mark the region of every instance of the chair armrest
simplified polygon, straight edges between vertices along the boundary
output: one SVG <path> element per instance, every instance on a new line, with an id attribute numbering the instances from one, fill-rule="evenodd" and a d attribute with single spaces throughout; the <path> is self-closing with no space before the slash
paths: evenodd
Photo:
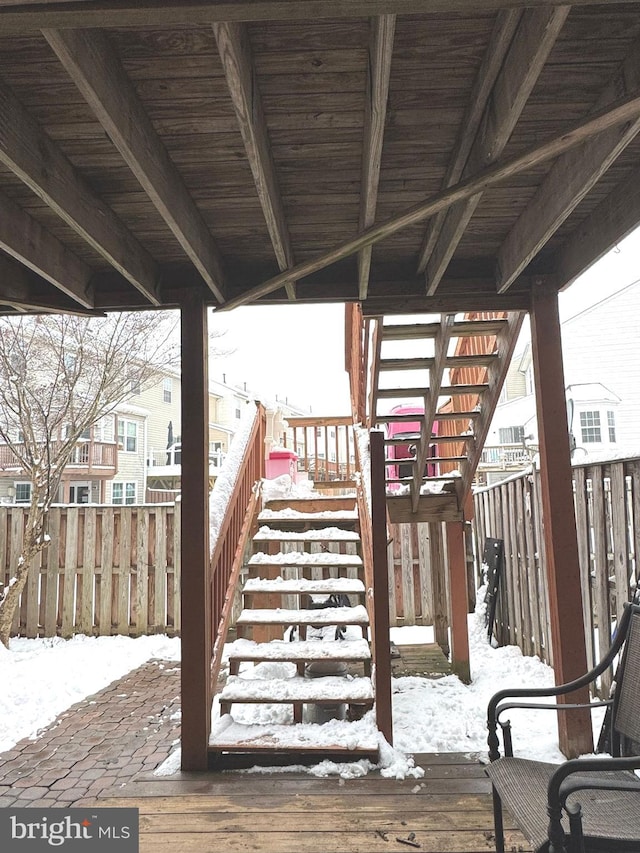
<path id="1" fill-rule="evenodd" d="M 567 683 L 547 688 L 538 688 L 530 689 L 522 688 L 502 690 L 493 695 L 488 705 L 487 716 L 489 759 L 493 761 L 500 757 L 499 744 L 497 733 L 497 708 L 505 699 L 514 698 L 559 696 L 569 694 L 590 684 L 610 666 L 625 640 L 629 623 L 634 607 L 625 604 L 623 614 L 619 622 L 616 634 L 613 642 L 607 653 L 594 668 L 579 678 Z"/>
<path id="2" fill-rule="evenodd" d="M 640 769 L 640 755 L 627 757 L 604 757 L 573 759 L 561 764 L 550 779 L 548 787 L 548 802 L 549 808 L 556 808 L 560 805 L 564 807 L 569 795 L 579 790 L 593 789 L 604 790 L 633 791 L 640 793 L 640 780 L 629 779 L 628 782 L 623 780 L 602 778 L 582 779 L 571 780 L 571 775 L 579 773 L 593 773 L 624 770 L 629 771 Z"/>
<path id="3" fill-rule="evenodd" d="M 499 750 L 499 742 L 497 736 L 497 725 L 505 726 L 500 721 L 500 715 L 505 711 L 512 709 L 519 709 L 568 710 L 599 707 L 611 705 L 613 701 L 612 699 L 586 703 L 538 703 L 516 702 L 502 702 L 503 699 L 512 697 L 516 698 L 521 696 L 525 698 L 552 696 L 574 691 L 561 690 L 568 685 L 561 685 L 556 687 L 546 688 L 503 690 L 495 694 L 489 702 L 487 717 L 489 756 L 491 762 L 500 757 Z M 577 683 L 572 681 L 572 685 Z"/>

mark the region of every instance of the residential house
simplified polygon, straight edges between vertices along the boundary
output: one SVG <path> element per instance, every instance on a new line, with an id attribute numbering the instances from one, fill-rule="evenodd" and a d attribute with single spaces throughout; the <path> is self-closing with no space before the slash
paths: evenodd
<path id="1" fill-rule="evenodd" d="M 636 455 L 640 449 L 637 432 L 640 415 L 640 396 L 637 385 L 637 365 L 640 358 L 640 339 L 637 334 L 637 318 L 640 311 L 640 280 L 562 322 L 562 340 L 568 419 L 572 442 L 572 456 L 576 462 L 616 455 Z M 478 479 L 484 483 L 492 483 L 531 463 L 538 450 L 538 439 L 531 348 L 528 342 L 512 360 L 478 468 Z"/>

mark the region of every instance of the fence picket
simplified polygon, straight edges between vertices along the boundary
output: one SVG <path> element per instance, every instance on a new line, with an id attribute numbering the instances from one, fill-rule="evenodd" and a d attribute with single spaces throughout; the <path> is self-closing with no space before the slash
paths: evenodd
<path id="1" fill-rule="evenodd" d="M 47 524 L 48 544 L 34 560 L 12 626 L 12 635 L 70 637 L 75 633 L 107 636 L 113 633 L 137 635 L 149 631 L 175 633 L 179 631 L 180 614 L 179 537 L 175 535 L 175 510 L 172 505 L 154 506 L 91 506 L 54 506 L 49 510 Z M 8 584 L 10 567 L 15 564 L 22 550 L 25 508 L 20 506 L 0 507 L 0 580 Z"/>

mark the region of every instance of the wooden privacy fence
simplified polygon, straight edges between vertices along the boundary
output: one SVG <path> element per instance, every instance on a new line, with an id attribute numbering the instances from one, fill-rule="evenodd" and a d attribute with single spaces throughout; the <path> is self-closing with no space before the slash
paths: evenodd
<path id="1" fill-rule="evenodd" d="M 575 605 L 583 608 L 588 665 L 592 666 L 608 648 L 624 603 L 630 599 L 640 580 L 640 458 L 573 466 L 574 501 L 579 553 L 582 597 Z M 478 574 L 485 536 L 503 539 L 505 544 L 505 570 L 498 596 L 496 636 L 500 643 L 518 645 L 525 654 L 535 654 L 549 664 L 554 663 L 550 641 L 546 570 L 542 532 L 540 473 L 531 471 L 477 492 L 474 497 L 475 517 L 473 525 Z M 600 686 L 600 694 L 608 690 L 611 677 L 605 676 Z"/>
<path id="2" fill-rule="evenodd" d="M 174 505 L 93 506 L 55 506 L 49 511 L 48 531 L 50 543 L 33 562 L 11 632 L 26 637 L 118 634 L 134 636 L 150 633 L 177 634 L 180 630 L 180 501 Z M 9 567 L 14 565 L 21 551 L 26 509 L 18 506 L 0 507 L 0 563 L 3 583 L 7 584 L 10 578 Z"/>

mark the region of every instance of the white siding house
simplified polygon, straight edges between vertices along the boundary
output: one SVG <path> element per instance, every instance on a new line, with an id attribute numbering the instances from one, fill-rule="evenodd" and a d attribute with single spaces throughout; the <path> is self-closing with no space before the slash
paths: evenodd
<path id="1" fill-rule="evenodd" d="M 640 372 L 640 336 L 637 331 L 640 312 L 640 280 L 564 321 L 561 327 L 569 428 L 575 442 L 574 460 L 583 462 L 587 457 L 640 454 Z M 514 444 L 523 448 L 522 465 L 526 463 L 537 447 L 538 439 L 530 343 L 513 358 L 487 439 L 480 469 L 489 483 L 514 470 L 503 461 L 516 455 Z M 508 452 L 505 445 L 513 445 Z"/>

